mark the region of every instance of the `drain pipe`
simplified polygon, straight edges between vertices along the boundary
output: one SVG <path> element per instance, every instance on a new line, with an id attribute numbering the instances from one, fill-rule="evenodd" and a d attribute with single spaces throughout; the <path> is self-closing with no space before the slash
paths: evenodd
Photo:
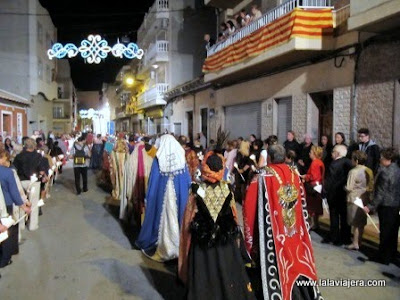
<path id="1" fill-rule="evenodd" d="M 359 65 L 359 60 L 361 55 L 362 49 L 362 44 L 360 44 L 357 48 L 355 54 L 355 59 L 354 76 L 353 83 L 351 89 L 351 105 L 350 136 L 350 140 L 354 141 L 355 143 L 357 140 L 357 133 L 358 127 L 357 129 L 358 123 L 357 124 L 358 114 L 357 109 L 358 103 L 357 92 L 358 78 L 357 74 Z M 359 40 L 360 38 L 360 33 L 359 35 Z"/>

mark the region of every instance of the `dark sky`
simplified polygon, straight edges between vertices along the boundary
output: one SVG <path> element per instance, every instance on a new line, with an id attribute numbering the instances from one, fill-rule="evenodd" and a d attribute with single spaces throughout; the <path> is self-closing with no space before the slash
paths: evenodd
<path id="1" fill-rule="evenodd" d="M 85 38 L 90 34 L 100 34 L 112 46 L 117 42 L 117 38 L 126 35 L 130 37 L 131 41 L 136 42 L 136 32 L 143 20 L 144 14 L 155 0 L 114 0 L 110 1 L 76 0 L 59 1 L 49 0 L 39 0 L 42 6 L 47 9 L 58 32 L 58 38 L 57 42 L 64 44 L 68 42 L 72 42 L 76 45 L 80 45 L 80 41 Z M 129 61 L 118 58 L 114 58 L 110 52 L 108 56 L 104 61 L 99 64 L 85 64 L 83 58 L 79 55 L 74 58 L 70 59 L 71 73 L 72 79 L 76 88 L 83 91 L 92 91 L 101 90 L 102 82 L 113 82 L 116 75 L 122 66 Z"/>

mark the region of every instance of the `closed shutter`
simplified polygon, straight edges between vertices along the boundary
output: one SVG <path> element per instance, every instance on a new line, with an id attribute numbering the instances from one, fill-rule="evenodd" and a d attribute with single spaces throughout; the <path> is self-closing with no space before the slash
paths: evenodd
<path id="1" fill-rule="evenodd" d="M 254 102 L 245 104 L 225 107 L 225 130 L 230 132 L 229 139 L 235 139 L 241 136 L 246 140 L 251 134 L 255 134 L 259 139 L 261 135 L 261 102 Z"/>
<path id="2" fill-rule="evenodd" d="M 283 143 L 287 138 L 287 132 L 292 129 L 292 100 L 291 96 L 286 98 L 278 99 L 277 102 L 278 106 L 277 119 L 278 120 L 277 125 L 277 134 L 279 143 Z"/>

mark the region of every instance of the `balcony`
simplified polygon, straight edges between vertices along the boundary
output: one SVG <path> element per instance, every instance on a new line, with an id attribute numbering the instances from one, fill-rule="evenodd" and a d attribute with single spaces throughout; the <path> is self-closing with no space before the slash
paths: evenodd
<path id="1" fill-rule="evenodd" d="M 126 105 L 124 105 L 122 106 L 116 107 L 115 109 L 115 113 L 116 119 L 123 118 L 127 116 L 126 111 Z"/>
<path id="2" fill-rule="evenodd" d="M 138 31 L 138 42 L 143 43 L 147 35 L 154 33 L 153 29 L 168 28 L 169 18 L 169 0 L 156 0 L 150 8 L 148 13 L 146 13 L 143 21 Z"/>
<path id="3" fill-rule="evenodd" d="M 158 83 L 160 84 L 157 84 L 153 87 L 147 90 L 143 93 L 138 95 L 138 109 L 142 110 L 151 107 L 161 105 L 166 105 L 166 101 L 164 99 L 164 94 L 168 89 L 168 84 L 162 83 Z"/>
<path id="4" fill-rule="evenodd" d="M 232 0 L 228 1 L 224 0 L 204 0 L 204 4 L 208 6 L 212 6 L 213 7 L 226 9 L 231 8 L 231 9 L 238 5 L 243 0 Z"/>
<path id="5" fill-rule="evenodd" d="M 156 41 L 156 43 L 150 44 L 150 45 L 147 51 L 145 52 L 144 59 L 140 62 L 138 71 L 139 75 L 141 75 L 147 71 L 152 66 L 150 65 L 156 64 L 162 62 L 168 62 L 169 60 L 169 42 L 167 41 Z"/>
<path id="6" fill-rule="evenodd" d="M 311 58 L 320 52 L 332 50 L 334 44 L 333 33 L 334 25 L 333 12 L 330 0 L 289 0 L 267 12 L 261 17 L 227 38 L 226 40 L 215 45 L 209 50 L 203 68 L 205 82 L 237 79 L 258 73 L 264 73 L 276 68 Z M 345 12 L 341 12 L 339 22 L 346 22 Z"/>
<path id="7" fill-rule="evenodd" d="M 361 31 L 378 33 L 392 30 L 400 26 L 400 0 L 351 0 L 350 5 L 350 17 L 348 21 L 348 26 L 349 30 L 354 30 Z"/>

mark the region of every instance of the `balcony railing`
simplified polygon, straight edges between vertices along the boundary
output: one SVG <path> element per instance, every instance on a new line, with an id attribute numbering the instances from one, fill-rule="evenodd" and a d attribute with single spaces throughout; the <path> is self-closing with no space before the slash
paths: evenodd
<path id="1" fill-rule="evenodd" d="M 160 54 L 161 55 L 167 54 L 169 50 L 169 42 L 167 41 L 156 41 L 156 44 L 152 44 L 149 48 L 149 49 L 145 56 L 145 63 L 147 63 L 153 59 L 155 57 Z"/>
<path id="2" fill-rule="evenodd" d="M 331 0 L 288 0 L 282 4 L 272 9 L 267 12 L 260 18 L 252 22 L 246 26 L 240 29 L 231 35 L 225 40 L 216 44 L 207 51 L 207 56 L 210 56 L 233 44 L 254 32 L 270 23 L 292 11 L 297 7 L 307 9 L 332 8 L 331 4 Z"/>
<path id="3" fill-rule="evenodd" d="M 149 26 L 153 23 L 157 16 L 155 14 L 164 12 L 162 13 L 168 12 L 169 8 L 169 0 L 156 0 L 153 5 L 149 8 L 149 12 L 145 15 L 144 19 L 139 29 L 139 32 L 143 31 Z"/>
<path id="4" fill-rule="evenodd" d="M 164 94 L 168 89 L 168 84 L 162 83 L 158 83 L 160 84 L 156 84 L 156 85 L 138 96 L 138 108 L 141 109 L 152 106 L 157 105 L 162 105 L 166 104 L 165 100 L 164 99 Z"/>

